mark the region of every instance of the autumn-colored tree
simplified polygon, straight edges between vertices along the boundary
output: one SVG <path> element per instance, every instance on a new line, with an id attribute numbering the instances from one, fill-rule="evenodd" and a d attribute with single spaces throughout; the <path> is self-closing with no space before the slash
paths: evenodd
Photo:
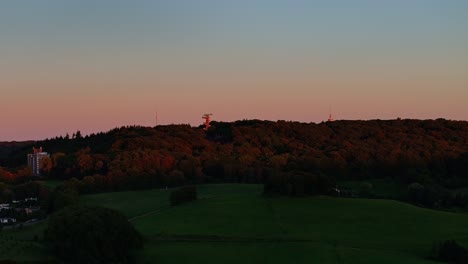
<path id="1" fill-rule="evenodd" d="M 45 157 L 40 160 L 40 169 L 41 173 L 45 175 L 49 175 L 53 167 L 53 162 L 51 158 L 49 157 Z"/>
<path id="2" fill-rule="evenodd" d="M 95 166 L 94 160 L 93 159 L 91 155 L 87 154 L 82 154 L 77 157 L 77 161 L 81 174 L 81 175 L 85 175 L 91 173 Z"/>

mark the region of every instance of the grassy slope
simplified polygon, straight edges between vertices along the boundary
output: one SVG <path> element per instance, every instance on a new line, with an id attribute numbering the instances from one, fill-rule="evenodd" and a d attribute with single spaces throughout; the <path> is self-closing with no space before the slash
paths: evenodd
<path id="1" fill-rule="evenodd" d="M 25 227 L 21 229 L 13 230 L 0 230 L 0 260 L 5 259 L 13 259 L 19 261 L 24 261 L 40 259 L 47 257 L 47 253 L 43 245 L 39 242 L 34 241 L 35 235 L 39 239 L 41 238 L 43 231 L 45 227 L 45 223 L 42 223 L 32 226 Z"/>
<path id="2" fill-rule="evenodd" d="M 151 190 L 100 194 L 83 196 L 81 200 L 83 204 L 104 206 L 120 210 L 130 218 L 136 227 L 146 237 L 145 249 L 137 256 L 145 263 L 224 263 L 424 263 L 432 263 L 425 259 L 433 241 L 454 238 L 468 246 L 468 215 L 442 212 L 424 209 L 393 201 L 385 200 L 343 199 L 326 197 L 304 198 L 266 198 L 261 196 L 262 187 L 258 185 L 207 185 L 198 187 L 200 200 L 192 203 L 171 208 L 168 203 L 169 190 Z M 11 235 L 18 240 L 30 239 L 43 228 L 42 225 L 20 231 L 4 231 L 3 236 Z M 23 249 L 23 255 L 40 256 L 41 252 L 33 247 Z M 192 241 L 166 241 L 161 235 L 183 238 L 188 238 Z M 9 250 L 3 249 L 2 256 Z M 276 238 L 287 239 L 282 242 Z M 10 243 L 4 245 L 11 248 Z"/>
<path id="3" fill-rule="evenodd" d="M 121 192 L 105 193 L 90 195 L 86 195 L 82 196 L 80 202 L 87 205 L 97 205 L 117 210 L 125 214 L 130 219 L 162 208 L 169 207 L 169 198 L 170 190 L 161 190 L 154 189 L 150 190 L 133 191 Z"/>
<path id="4" fill-rule="evenodd" d="M 88 196 L 83 200 L 87 203 L 105 205 L 121 210 L 130 217 L 140 214 L 146 208 L 140 208 L 142 204 L 155 213 L 132 220 L 137 229 L 144 234 L 147 241 L 145 250 L 141 257 L 149 263 L 158 260 L 159 263 L 179 263 L 185 260 L 194 262 L 215 263 L 221 262 L 232 263 L 244 262 L 251 263 L 285 263 L 310 263 L 311 260 L 318 263 L 374 263 L 378 260 L 384 263 L 431 263 L 424 259 L 433 241 L 452 238 L 468 245 L 468 215 L 441 212 L 419 208 L 398 202 L 385 200 L 343 199 L 325 197 L 307 198 L 265 198 L 261 196 L 261 186 L 251 185 L 207 185 L 199 187 L 200 199 L 193 203 L 172 208 L 167 207 L 167 191 L 150 191 L 112 194 L 112 205 L 105 200 L 106 194 Z M 200 236 L 215 235 L 226 239 L 239 238 L 249 239 L 263 238 L 267 241 L 237 242 L 218 242 L 203 240 L 188 242 L 174 242 L 160 241 L 160 234 L 187 236 Z M 277 237 L 290 238 L 292 241 L 274 241 Z M 129 197 L 133 197 L 134 204 L 129 206 Z M 297 238 L 307 240 L 303 242 L 293 241 Z"/>

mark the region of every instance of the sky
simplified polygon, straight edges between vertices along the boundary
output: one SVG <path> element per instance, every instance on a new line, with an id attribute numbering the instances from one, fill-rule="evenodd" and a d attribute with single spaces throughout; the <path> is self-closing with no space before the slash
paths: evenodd
<path id="1" fill-rule="evenodd" d="M 281 0 L 137 0 L 133 1 L 113 0 L 24 0 L 0 2 L 0 141 L 44 139 L 80 130 L 84 135 L 127 125 L 154 126 L 157 111 L 159 124 L 201 124 L 203 113 L 213 113 L 213 120 L 228 121 L 247 119 L 290 120 L 305 122 L 320 122 L 327 119 L 330 109 L 336 119 L 386 119 L 403 118 L 468 120 L 468 1 L 460 0 L 355 0 Z"/>

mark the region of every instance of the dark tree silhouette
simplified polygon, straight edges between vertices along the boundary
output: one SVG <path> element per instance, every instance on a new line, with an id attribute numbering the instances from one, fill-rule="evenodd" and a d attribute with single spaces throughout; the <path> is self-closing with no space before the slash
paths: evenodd
<path id="1" fill-rule="evenodd" d="M 68 207 L 52 216 L 45 231 L 44 237 L 50 244 L 58 257 L 68 263 L 125 263 L 129 261 L 129 251 L 143 247 L 141 237 L 135 230 L 123 214 L 113 210 L 105 208 L 93 207 L 73 206 Z"/>

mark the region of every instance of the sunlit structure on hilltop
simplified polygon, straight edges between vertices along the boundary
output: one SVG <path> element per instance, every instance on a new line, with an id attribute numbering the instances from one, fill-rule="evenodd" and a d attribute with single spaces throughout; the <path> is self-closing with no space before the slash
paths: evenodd
<path id="1" fill-rule="evenodd" d="M 328 122 L 333 122 L 334 120 L 332 114 L 331 108 L 330 106 L 329 115 Z"/>
<path id="2" fill-rule="evenodd" d="M 205 126 L 204 130 L 207 130 L 212 126 L 210 125 L 211 119 L 212 114 L 205 114 L 202 116 L 202 120 L 203 119 L 205 120 L 204 124 Z"/>

